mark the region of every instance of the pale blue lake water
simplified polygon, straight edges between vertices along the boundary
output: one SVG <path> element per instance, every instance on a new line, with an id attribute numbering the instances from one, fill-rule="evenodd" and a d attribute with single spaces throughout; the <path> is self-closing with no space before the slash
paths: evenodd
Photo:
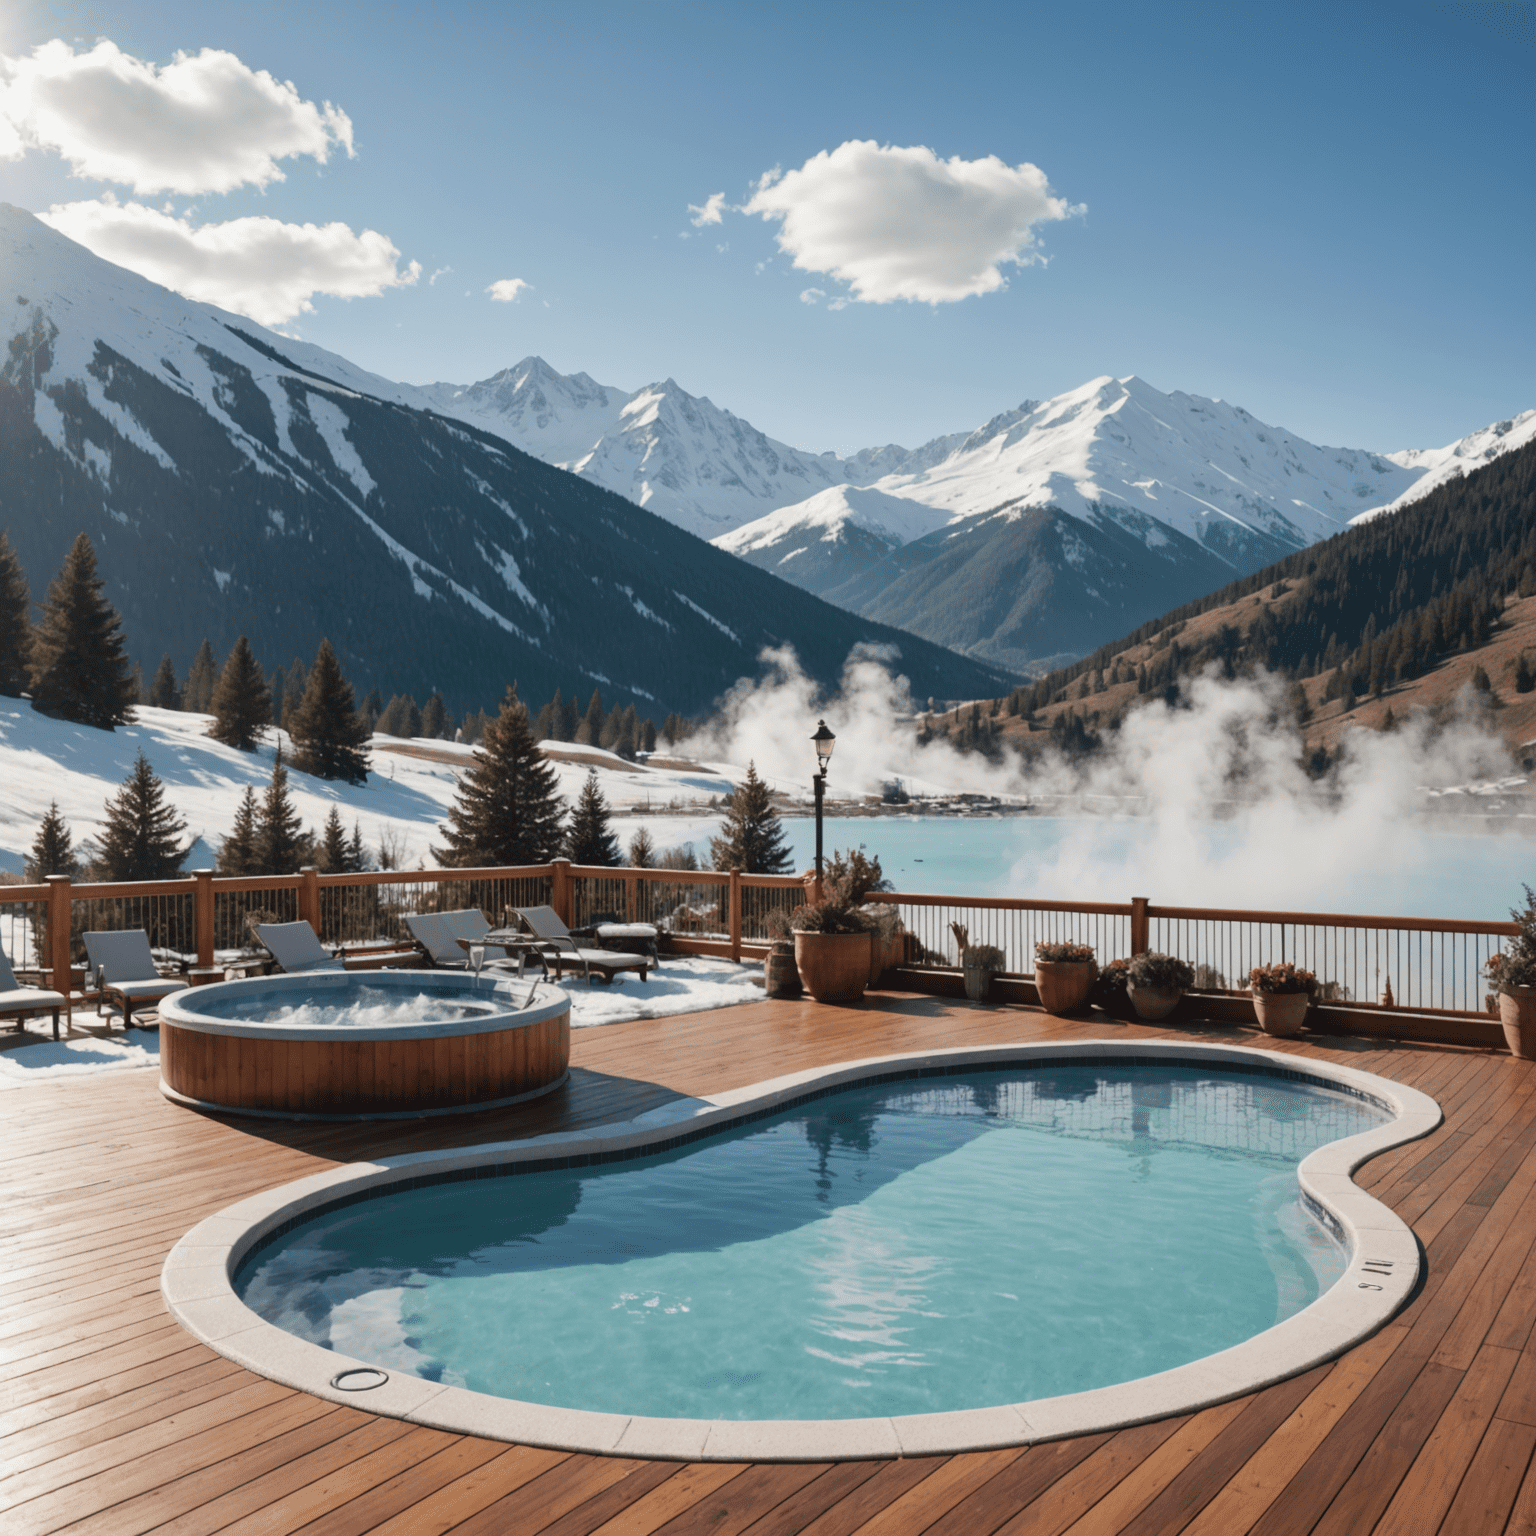
<path id="1" fill-rule="evenodd" d="M 1521 899 L 1521 881 L 1536 883 L 1536 839 L 1522 833 L 1439 830 L 1385 816 L 1378 820 L 1331 818 L 1267 809 L 1243 820 L 1188 822 L 1173 818 L 1054 817 L 828 817 L 825 822 L 825 850 L 860 847 L 877 856 L 899 891 L 1113 901 L 1144 895 L 1155 903 L 1473 919 L 1503 919 Z M 783 823 L 798 869 L 809 868 L 814 855 L 814 823 L 797 817 Z"/>

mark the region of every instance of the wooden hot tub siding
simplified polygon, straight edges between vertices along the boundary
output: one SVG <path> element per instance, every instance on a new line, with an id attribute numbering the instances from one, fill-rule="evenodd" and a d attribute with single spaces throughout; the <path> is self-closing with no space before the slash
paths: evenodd
<path id="1" fill-rule="evenodd" d="M 569 1012 L 542 1021 L 499 1031 L 421 1038 L 306 1041 L 207 1033 L 163 1023 L 161 1030 L 161 1073 L 168 1087 L 185 1096 L 210 1105 L 305 1114 L 372 1114 L 442 1110 L 534 1093 L 557 1082 L 569 1068 Z"/>

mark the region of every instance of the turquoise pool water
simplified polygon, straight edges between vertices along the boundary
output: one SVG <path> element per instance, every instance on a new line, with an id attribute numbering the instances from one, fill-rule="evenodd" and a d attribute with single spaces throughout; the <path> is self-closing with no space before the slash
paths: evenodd
<path id="1" fill-rule="evenodd" d="M 312 1342 L 393 1370 L 515 1399 L 616 1413 L 719 1419 L 845 1418 L 944 1411 L 1028 1400 L 1122 1382 L 1184 1363 L 1246 1339 L 1305 1307 L 1342 1274 L 1347 1254 L 1301 1205 L 1294 1168 L 1314 1147 L 1383 1123 L 1386 1112 L 1346 1094 L 1284 1079 L 1193 1068 L 1076 1065 L 902 1081 L 840 1092 L 686 1147 L 628 1162 L 449 1183 L 395 1193 L 322 1214 L 246 1260 L 235 1287 L 265 1319 Z"/>

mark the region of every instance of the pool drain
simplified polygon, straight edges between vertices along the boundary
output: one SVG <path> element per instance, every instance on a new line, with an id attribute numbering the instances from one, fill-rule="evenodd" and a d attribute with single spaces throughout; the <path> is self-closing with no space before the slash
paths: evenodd
<path id="1" fill-rule="evenodd" d="M 344 1391 L 363 1391 L 376 1388 L 386 1383 L 389 1378 L 387 1372 L 374 1368 L 352 1368 L 334 1375 L 330 1380 L 330 1384 L 333 1388 Z"/>

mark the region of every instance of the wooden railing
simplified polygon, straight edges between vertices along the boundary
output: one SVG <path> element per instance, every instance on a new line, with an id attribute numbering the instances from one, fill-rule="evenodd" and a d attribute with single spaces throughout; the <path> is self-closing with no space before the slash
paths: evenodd
<path id="1" fill-rule="evenodd" d="M 769 915 L 805 899 L 801 878 L 708 871 L 584 867 L 560 861 L 518 868 L 452 869 L 226 878 L 201 870 L 184 879 L 136 884 L 76 884 L 61 876 L 36 885 L 0 886 L 0 943 L 18 968 L 49 976 L 58 991 L 81 989 L 83 932 L 96 928 L 145 927 L 154 946 L 185 961 L 199 981 L 220 974 L 232 953 L 251 948 L 247 919 L 308 920 L 323 940 L 353 949 L 399 949 L 409 942 L 402 920 L 405 913 L 475 906 L 497 925 L 510 907 L 548 904 L 573 928 L 604 918 L 655 923 L 668 949 L 742 960 L 766 953 Z M 1487 1022 L 1483 965 L 1517 929 L 1509 922 L 1162 906 L 1145 899 L 1100 903 L 879 892 L 870 899 L 897 907 L 907 933 L 904 968 L 909 978 L 953 976 L 960 955 L 950 924 L 965 924 L 971 941 L 1003 949 L 1007 976 L 1026 980 L 1033 972 L 1034 945 L 1040 941 L 1085 943 L 1102 962 L 1151 949 L 1177 954 L 1195 966 L 1200 1003 L 1215 1017 L 1245 1018 L 1247 972 L 1255 965 L 1289 959 L 1319 975 L 1322 1006 L 1348 1020 L 1402 1029 L 1405 1017 Z M 1481 1038 L 1475 1027 L 1457 1038 Z"/>

